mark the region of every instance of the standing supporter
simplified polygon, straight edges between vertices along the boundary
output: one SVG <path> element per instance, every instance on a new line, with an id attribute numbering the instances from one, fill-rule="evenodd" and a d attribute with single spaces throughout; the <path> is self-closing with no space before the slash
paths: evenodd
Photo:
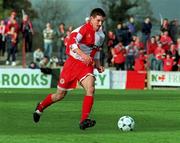
<path id="1" fill-rule="evenodd" d="M 137 50 L 135 46 L 134 48 L 134 43 L 132 42 L 127 46 L 126 47 L 126 59 L 125 64 L 126 70 L 133 70 L 135 57 L 138 50 Z"/>
<path id="2" fill-rule="evenodd" d="M 164 31 L 169 31 L 169 21 L 166 17 L 165 19 L 163 19 L 160 29 L 160 30 L 163 34 Z"/>
<path id="3" fill-rule="evenodd" d="M 5 21 L 3 20 L 1 20 L 0 27 L 0 56 L 4 56 L 5 52 L 5 47 L 6 33 L 6 28 Z"/>
<path id="4" fill-rule="evenodd" d="M 172 71 L 172 70 L 174 63 L 174 59 L 172 58 L 170 53 L 168 53 L 167 52 L 166 57 L 167 58 L 163 59 L 163 70 L 166 71 Z"/>
<path id="5" fill-rule="evenodd" d="M 52 28 L 50 23 L 48 23 L 47 22 L 46 27 L 43 31 L 44 43 L 44 55 L 48 57 L 49 59 L 52 55 L 53 46 L 54 34 L 55 34 L 53 29 Z"/>
<path id="6" fill-rule="evenodd" d="M 9 18 L 7 20 L 7 31 L 10 31 L 11 27 L 14 27 L 15 32 L 18 34 L 19 32 L 19 25 L 16 19 L 16 12 L 14 11 L 12 12 L 11 13 L 11 14 Z"/>
<path id="7" fill-rule="evenodd" d="M 137 71 L 145 71 L 145 67 L 146 55 L 144 53 L 144 49 L 139 49 L 139 50 L 138 54 L 135 58 L 134 70 Z"/>
<path id="8" fill-rule="evenodd" d="M 16 64 L 16 47 L 17 49 L 16 45 L 17 41 L 16 42 L 17 38 L 17 34 L 14 27 L 11 27 L 10 31 L 7 32 L 6 40 L 7 48 L 7 58 L 6 65 L 9 65 L 11 57 L 12 57 L 12 66 L 15 66 Z"/>
<path id="9" fill-rule="evenodd" d="M 107 50 L 108 48 L 107 53 L 107 61 L 109 68 L 112 64 L 111 65 L 112 53 L 111 51 L 113 47 L 114 47 L 116 42 L 115 39 L 116 38 L 113 32 L 112 31 L 108 31 L 107 40 Z"/>
<path id="10" fill-rule="evenodd" d="M 170 47 L 170 44 L 174 43 L 173 42 L 171 38 L 168 34 L 168 31 L 164 31 L 162 37 L 161 35 L 160 41 L 163 45 L 163 49 L 166 51 L 168 51 Z"/>
<path id="11" fill-rule="evenodd" d="M 128 28 L 125 22 L 124 24 L 123 22 L 122 27 L 123 34 L 122 37 L 122 42 L 124 46 L 125 46 L 129 45 L 132 40 L 132 36 L 131 33 Z"/>
<path id="12" fill-rule="evenodd" d="M 33 36 L 34 32 L 32 22 L 31 23 L 30 19 L 28 15 L 25 15 L 23 18 L 21 25 L 21 31 L 23 35 L 23 37 L 25 41 L 24 40 L 25 44 L 24 42 L 25 46 L 26 52 L 32 52 L 32 46 Z"/>
<path id="13" fill-rule="evenodd" d="M 179 57 L 180 59 L 180 38 L 178 38 L 177 40 L 176 49 Z"/>
<path id="14" fill-rule="evenodd" d="M 179 20 L 175 19 L 170 22 L 169 31 L 169 35 L 174 43 L 178 42 L 177 41 L 177 39 L 179 35 L 179 26 L 178 21 Z"/>
<path id="15" fill-rule="evenodd" d="M 58 30 L 58 40 L 57 44 L 58 48 L 58 57 L 59 61 L 61 64 L 64 63 L 65 59 L 66 59 L 65 50 L 65 43 L 64 45 L 65 41 L 64 40 L 67 34 L 66 30 L 65 29 L 65 24 L 64 23 L 60 23 Z"/>
<path id="16" fill-rule="evenodd" d="M 132 35 L 136 35 L 137 30 L 136 32 L 136 26 L 134 21 L 134 17 L 131 16 L 128 21 L 128 22 L 127 26 L 131 34 Z"/>
<path id="17" fill-rule="evenodd" d="M 70 38 L 67 43 L 66 52 L 69 56 L 65 63 L 60 75 L 60 79 L 59 79 L 57 92 L 53 94 L 49 94 L 43 101 L 38 104 L 33 115 L 34 122 L 39 122 L 41 116 L 45 108 L 46 108 L 52 104 L 57 102 L 63 99 L 67 93 L 67 91 L 76 88 L 77 82 L 79 82 L 86 92 L 84 98 L 82 108 L 82 112 L 79 126 L 83 131 L 87 128 L 92 127 L 96 124 L 96 121 L 88 118 L 92 108 L 94 102 L 95 82 L 95 77 L 93 73 L 95 67 L 100 74 L 104 71 L 104 67 L 100 65 L 99 55 L 100 55 L 99 51 L 99 47 L 101 47 L 103 43 L 105 36 L 99 31 L 105 19 L 105 15 L 104 11 L 100 8 L 96 8 L 91 11 L 89 23 L 84 24 L 76 29 L 70 34 Z"/>
<path id="18" fill-rule="evenodd" d="M 148 55 L 153 54 L 157 46 L 157 43 L 155 37 L 156 36 L 152 36 L 149 42 L 148 41 L 148 46 L 147 53 Z"/>
<path id="19" fill-rule="evenodd" d="M 124 70 L 125 68 L 125 63 L 126 55 L 126 51 L 124 47 L 120 41 L 112 50 L 112 56 L 113 54 L 112 63 L 115 65 L 116 69 L 117 70 Z"/>
<path id="20" fill-rule="evenodd" d="M 172 58 L 173 59 L 175 63 L 173 65 L 172 69 L 173 71 L 177 71 L 178 69 L 177 65 L 179 57 L 177 49 L 175 44 L 171 44 L 170 47 L 170 49 L 166 52 L 169 53 L 170 53 Z"/>
<path id="21" fill-rule="evenodd" d="M 141 40 L 143 43 L 145 47 L 145 51 L 147 49 L 146 44 L 150 37 L 151 33 L 152 25 L 151 21 L 149 17 L 148 17 L 146 18 L 145 18 L 144 22 L 142 24 L 142 30 L 141 28 L 142 36 L 142 40 Z"/>
<path id="22" fill-rule="evenodd" d="M 165 51 L 162 47 L 162 43 L 160 42 L 158 42 L 158 45 L 154 52 L 155 58 L 155 59 L 152 64 L 153 66 L 153 70 L 162 71 L 163 69 L 163 60 L 165 55 Z"/>
<path id="23" fill-rule="evenodd" d="M 116 27 L 115 32 L 116 41 L 119 42 L 123 42 L 123 30 L 122 23 L 118 23 Z"/>
<path id="24" fill-rule="evenodd" d="M 147 65 L 150 70 L 153 70 L 153 64 L 151 64 L 155 61 L 155 57 L 154 53 L 157 47 L 157 43 L 155 37 L 156 36 L 152 36 L 150 40 L 147 44 L 147 54 L 148 60 L 146 61 L 148 61 Z"/>
<path id="25" fill-rule="evenodd" d="M 17 35 L 15 46 L 16 48 L 15 54 L 16 53 L 18 49 L 19 37 L 19 32 L 20 28 L 19 30 L 19 24 L 17 20 L 17 15 L 15 11 L 12 11 L 10 17 L 7 19 L 6 24 L 7 28 L 6 26 L 7 31 L 10 31 L 12 26 L 13 28 L 14 26 L 14 30 Z"/>

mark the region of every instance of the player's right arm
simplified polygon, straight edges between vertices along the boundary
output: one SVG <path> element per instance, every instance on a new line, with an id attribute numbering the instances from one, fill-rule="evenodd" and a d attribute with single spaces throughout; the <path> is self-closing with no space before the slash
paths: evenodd
<path id="1" fill-rule="evenodd" d="M 92 58 L 90 56 L 86 54 L 80 49 L 79 44 L 83 37 L 86 33 L 87 29 L 85 25 L 84 25 L 80 27 L 75 30 L 71 33 L 70 38 L 68 42 L 69 42 L 68 44 L 71 50 L 75 53 L 79 55 L 84 63 L 87 65 L 93 64 L 92 63 Z"/>
<path id="2" fill-rule="evenodd" d="M 93 61 L 91 57 L 83 52 L 80 48 L 77 48 L 72 51 L 74 52 L 81 56 L 83 60 L 83 62 L 87 65 L 93 64 L 92 63 Z"/>

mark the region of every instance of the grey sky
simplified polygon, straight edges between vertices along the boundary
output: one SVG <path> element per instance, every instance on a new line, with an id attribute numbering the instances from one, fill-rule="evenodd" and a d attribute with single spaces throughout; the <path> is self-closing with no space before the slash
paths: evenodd
<path id="1" fill-rule="evenodd" d="M 154 16 L 159 19 L 159 15 L 160 13 L 163 17 L 164 18 L 169 18 L 167 19 L 171 20 L 175 18 L 176 18 L 180 20 L 180 0 L 149 0 L 151 4 L 151 8 L 153 9 Z M 89 13 L 92 8 L 100 6 L 99 2 L 98 1 L 100 0 L 64 0 L 67 1 L 73 8 L 72 19 L 70 19 L 71 22 L 76 21 L 80 21 L 81 24 L 82 19 L 83 21 L 85 17 L 88 16 Z"/>
<path id="2" fill-rule="evenodd" d="M 100 5 L 98 2 L 98 0 L 66 0 L 64 1 L 68 2 L 70 7 L 72 7 L 72 9 L 71 16 L 68 21 L 71 23 L 83 23 L 86 17 L 89 16 L 90 11 L 94 8 L 97 7 L 101 6 Z"/>
<path id="3" fill-rule="evenodd" d="M 151 6 L 153 10 L 155 17 L 159 17 L 159 13 L 161 13 L 164 18 L 169 18 L 167 19 L 171 20 L 175 18 L 176 18 L 180 20 L 180 0 L 148 0 L 151 2 Z"/>
<path id="4" fill-rule="evenodd" d="M 86 18 L 89 14 L 90 10 L 96 7 L 99 7 L 100 5 L 98 1 L 100 0 L 60 0 L 67 2 L 72 9 L 71 8 L 70 15 L 71 15 L 68 19 L 68 23 L 71 24 L 75 24 L 77 25 L 83 22 L 84 22 L 85 16 Z M 180 0 L 149 0 L 151 4 L 151 8 L 153 9 L 154 16 L 159 19 L 159 13 L 161 13 L 163 17 L 163 18 L 167 18 L 170 20 L 176 18 L 180 20 Z M 32 0 L 30 1 L 38 3 L 38 0 Z"/>

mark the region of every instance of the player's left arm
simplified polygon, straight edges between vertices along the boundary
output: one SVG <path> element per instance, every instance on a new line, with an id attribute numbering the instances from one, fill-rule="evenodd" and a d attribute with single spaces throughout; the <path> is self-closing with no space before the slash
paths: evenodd
<path id="1" fill-rule="evenodd" d="M 95 66 L 94 64 L 95 67 L 98 71 L 100 73 L 104 72 L 105 68 L 101 65 L 100 60 L 100 52 L 98 51 L 95 56 L 94 61 Z"/>
<path id="2" fill-rule="evenodd" d="M 102 65 L 101 67 L 100 60 L 95 60 L 95 66 L 99 73 L 105 72 L 104 71 L 105 69 Z"/>

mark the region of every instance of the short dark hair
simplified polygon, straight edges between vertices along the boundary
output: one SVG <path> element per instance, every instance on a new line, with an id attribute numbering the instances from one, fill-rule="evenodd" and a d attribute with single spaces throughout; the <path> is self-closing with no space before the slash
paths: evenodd
<path id="1" fill-rule="evenodd" d="M 94 17 L 98 15 L 101 16 L 106 17 L 106 15 L 103 9 L 99 8 L 96 8 L 91 11 L 90 16 Z"/>
<path id="2" fill-rule="evenodd" d="M 62 22 L 58 25 L 61 25 L 65 26 L 66 25 Z"/>

